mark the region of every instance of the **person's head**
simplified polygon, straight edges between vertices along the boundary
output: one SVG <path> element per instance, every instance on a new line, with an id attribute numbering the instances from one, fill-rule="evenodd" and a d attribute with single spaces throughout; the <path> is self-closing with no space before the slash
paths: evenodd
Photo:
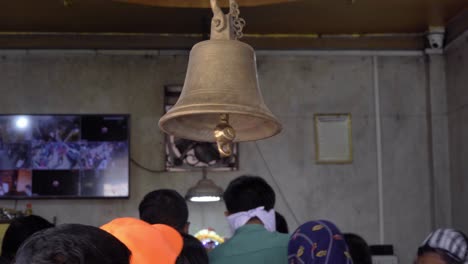
<path id="1" fill-rule="evenodd" d="M 364 239 L 358 235 L 350 233 L 345 233 L 344 237 L 349 249 L 349 251 L 353 260 L 354 264 L 372 264 L 372 257 L 370 249 L 368 245 Z"/>
<path id="2" fill-rule="evenodd" d="M 209 260 L 207 252 L 205 248 L 201 242 L 196 238 L 188 234 L 182 234 L 183 238 L 183 244 L 184 242 L 183 248 L 181 253 L 177 259 L 176 264 L 208 264 Z"/>
<path id="3" fill-rule="evenodd" d="M 105 231 L 95 227 L 77 224 L 65 224 L 55 227 L 37 232 L 24 242 L 19 250 L 14 263 L 17 264 L 128 264 L 131 254 L 127 247 L 116 238 Z"/>
<path id="4" fill-rule="evenodd" d="M 437 229 L 426 238 L 421 247 L 418 248 L 416 264 L 461 264 L 468 263 L 468 241 L 466 236 L 463 232 L 452 229 Z"/>
<path id="5" fill-rule="evenodd" d="M 0 264 L 11 264 L 12 263 L 11 260 L 8 259 L 0 256 Z"/>
<path id="6" fill-rule="evenodd" d="M 38 231 L 49 228 L 55 226 L 43 218 L 39 216 L 33 215 L 23 217 L 16 218 L 11 222 L 4 235 L 2 245 L 1 256 L 7 259 L 12 260 L 15 256 L 18 249 L 23 242 L 30 236 Z"/>
<path id="7" fill-rule="evenodd" d="M 288 225 L 284 216 L 277 212 L 275 212 L 276 227 L 276 231 L 280 233 L 288 234 L 289 232 L 289 230 Z"/>
<path id="8" fill-rule="evenodd" d="M 339 229 L 331 222 L 324 220 L 320 220 L 318 221 L 311 221 L 304 224 L 297 228 L 290 238 L 288 245 L 288 263 L 291 264 L 352 264 L 353 262 L 349 253 L 347 245 Z"/>
<path id="9" fill-rule="evenodd" d="M 229 214 L 235 214 L 235 213 L 247 211 L 263 206 L 266 211 L 273 209 L 275 204 L 275 194 L 272 188 L 263 178 L 256 176 L 240 176 L 229 183 L 227 188 L 224 193 L 223 198 L 225 202 L 228 215 Z"/>
<path id="10" fill-rule="evenodd" d="M 183 240 L 181 235 L 178 231 L 171 227 L 163 224 L 156 224 L 152 225 L 144 221 L 134 218 L 118 218 L 100 227 L 114 236 L 127 246 L 131 250 L 132 254 L 130 261 L 131 264 L 153 263 L 164 264 L 174 264 L 182 249 L 183 245 Z"/>
<path id="11" fill-rule="evenodd" d="M 163 224 L 171 226 L 181 232 L 186 233 L 188 232 L 188 208 L 185 200 L 179 193 L 174 190 L 166 189 L 159 189 L 151 192 L 145 195 L 139 206 L 140 219 L 151 224 Z"/>
<path id="12" fill-rule="evenodd" d="M 225 213 L 232 233 L 234 234 L 237 229 L 247 224 L 262 224 L 268 231 L 272 232 L 276 231 L 274 207 L 275 201 L 275 194 L 272 188 L 263 178 L 256 176 L 240 176 L 230 182 L 223 195 L 227 211 Z"/>

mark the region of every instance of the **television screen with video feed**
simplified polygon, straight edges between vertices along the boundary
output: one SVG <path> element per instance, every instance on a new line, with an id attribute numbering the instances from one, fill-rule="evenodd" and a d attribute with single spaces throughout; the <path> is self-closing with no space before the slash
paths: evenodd
<path id="1" fill-rule="evenodd" d="M 0 115 L 0 199 L 82 198 L 129 198 L 129 115 Z"/>

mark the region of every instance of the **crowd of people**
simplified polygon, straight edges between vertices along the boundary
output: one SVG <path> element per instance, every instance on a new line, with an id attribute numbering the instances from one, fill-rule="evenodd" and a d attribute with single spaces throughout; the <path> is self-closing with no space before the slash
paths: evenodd
<path id="1" fill-rule="evenodd" d="M 34 142 L 33 143 L 32 151 L 33 169 L 43 169 L 47 170 L 66 169 L 92 169 L 103 170 L 116 165 L 114 160 L 124 159 L 126 152 L 127 145 L 123 142 L 74 142 L 70 143 L 58 142 L 48 143 L 40 141 Z"/>
<path id="2" fill-rule="evenodd" d="M 365 240 L 355 234 L 343 234 L 333 222 L 326 220 L 307 221 L 290 234 L 283 216 L 275 211 L 275 194 L 271 186 L 261 177 L 253 176 L 241 176 L 230 182 L 223 196 L 226 207 L 226 217 L 233 234 L 226 242 L 209 251 L 204 246 L 199 240 L 189 234 L 188 208 L 184 198 L 176 190 L 162 189 L 153 191 L 147 194 L 139 204 L 140 219 L 126 217 L 114 219 L 99 228 L 80 224 L 65 224 L 54 226 L 42 218 L 34 215 L 16 219 L 10 225 L 3 239 L 0 263 L 35 264 L 151 264 L 159 263 L 168 264 L 248 264 L 252 263 L 287 264 L 372 264 L 371 252 Z M 415 251 L 415 264 L 468 264 L 468 239 L 462 232 L 448 228 L 434 230 Z"/>

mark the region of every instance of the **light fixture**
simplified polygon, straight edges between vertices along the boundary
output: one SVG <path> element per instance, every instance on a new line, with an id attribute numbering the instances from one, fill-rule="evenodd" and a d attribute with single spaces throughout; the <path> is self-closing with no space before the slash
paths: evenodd
<path id="1" fill-rule="evenodd" d="M 24 116 L 21 116 L 17 118 L 15 123 L 16 127 L 16 128 L 21 129 L 26 129 L 29 125 L 29 120 L 28 118 Z"/>
<path id="2" fill-rule="evenodd" d="M 232 155 L 233 142 L 250 141 L 259 140 L 273 136 L 281 131 L 281 125 L 265 104 L 258 83 L 255 52 L 251 46 L 236 39 L 243 37 L 242 32 L 245 22 L 239 15 L 239 9 L 235 0 L 229 0 L 230 6 L 229 13 L 225 15 L 216 0 L 210 0 L 211 7 L 214 15 L 212 19 L 210 40 L 200 42 L 193 47 L 190 53 L 189 62 L 183 89 L 177 102 L 159 121 L 159 126 L 163 131 L 176 137 L 205 142 L 216 142 L 219 153 L 223 158 Z"/>
<path id="3" fill-rule="evenodd" d="M 206 168 L 203 168 L 203 178 L 196 183 L 198 184 L 188 189 L 186 196 L 186 200 L 193 202 L 216 202 L 221 200 L 223 193 L 223 189 L 215 184 L 214 182 L 206 177 Z"/>

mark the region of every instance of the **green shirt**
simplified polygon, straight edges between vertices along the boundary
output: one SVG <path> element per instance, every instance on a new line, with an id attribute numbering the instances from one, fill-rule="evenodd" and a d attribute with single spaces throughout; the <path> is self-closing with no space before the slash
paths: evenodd
<path id="1" fill-rule="evenodd" d="M 217 247 L 209 253 L 210 264 L 259 264 L 263 263 L 267 264 L 287 264 L 287 248 L 289 239 L 289 235 L 276 232 L 268 232 L 263 225 L 257 224 L 247 224 L 237 229 L 233 237 Z"/>

